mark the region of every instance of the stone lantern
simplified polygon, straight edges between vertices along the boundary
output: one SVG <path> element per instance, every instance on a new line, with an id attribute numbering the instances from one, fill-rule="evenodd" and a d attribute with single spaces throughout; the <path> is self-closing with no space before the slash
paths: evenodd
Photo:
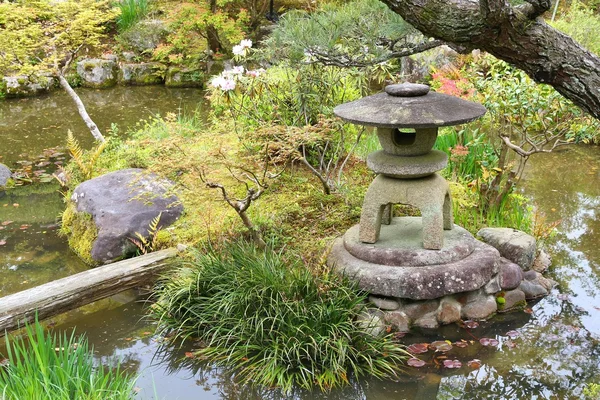
<path id="1" fill-rule="evenodd" d="M 360 222 L 335 241 L 327 258 L 328 265 L 357 282 L 359 288 L 369 293 L 369 309 L 364 317 L 369 327 L 383 331 L 387 326 L 405 332 L 412 325 L 428 328 L 468 319 L 484 319 L 497 312 L 509 310 L 524 304 L 526 299 L 535 297 L 528 279 L 538 279 L 539 293 L 545 294 L 553 285 L 534 271 L 526 271 L 530 266 L 510 262 L 518 258 L 510 255 L 513 250 L 526 247 L 518 231 L 502 228 L 503 234 L 508 235 L 494 245 L 508 258 L 501 257 L 497 249 L 474 238 L 469 232 L 453 223 L 452 206 L 448 183 L 436 172 L 447 166 L 447 154 L 432 149 L 437 137 L 439 127 L 467 123 L 480 117 L 487 111 L 483 106 L 451 96 L 432 92 L 427 85 L 400 84 L 386 86 L 385 92 L 340 105 L 333 110 L 336 115 L 352 123 L 375 127 L 383 149 L 368 155 L 367 166 L 378 174 L 366 192 Z M 408 204 L 420 209 L 421 217 L 392 217 L 392 204 Z"/>
<path id="2" fill-rule="evenodd" d="M 479 118 L 487 111 L 483 106 L 448 95 L 431 92 L 429 86 L 407 83 L 386 86 L 385 92 L 335 107 L 334 113 L 343 119 L 356 124 L 376 127 L 379 140 L 383 150 L 368 155 L 367 166 L 378 174 L 368 189 L 363 205 L 359 231 L 359 240 L 363 243 L 376 243 L 380 234 L 381 224 L 391 224 L 391 204 L 401 203 L 411 205 L 421 209 L 424 249 L 442 249 L 444 241 L 443 230 L 453 230 L 451 198 L 447 182 L 437 172 L 447 166 L 447 156 L 443 151 L 432 150 L 438 134 L 438 127 L 461 124 Z"/>
<path id="3" fill-rule="evenodd" d="M 367 156 L 367 166 L 378 174 L 367 190 L 359 224 L 349 229 L 342 238 L 336 239 L 327 263 L 358 281 L 361 288 L 373 294 L 396 298 L 421 299 L 432 299 L 455 293 L 471 291 L 484 286 L 497 272 L 496 262 L 499 257 L 497 250 L 476 240 L 467 230 L 453 224 L 452 205 L 448 184 L 442 176 L 436 173 L 447 165 L 447 156 L 444 152 L 432 149 L 438 134 L 438 127 L 465 123 L 481 117 L 487 111 L 483 106 L 455 97 L 430 91 L 430 86 L 406 83 L 386 86 L 385 92 L 337 106 L 333 111 L 337 116 L 352 123 L 375 127 L 382 149 Z M 393 204 L 407 204 L 419 208 L 422 216 L 392 218 Z"/>

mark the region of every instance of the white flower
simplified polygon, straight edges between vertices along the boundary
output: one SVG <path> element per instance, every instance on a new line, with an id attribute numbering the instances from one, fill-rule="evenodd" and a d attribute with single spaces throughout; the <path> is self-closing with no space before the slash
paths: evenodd
<path id="1" fill-rule="evenodd" d="M 225 78 L 226 77 L 221 76 L 217 76 L 211 80 L 211 86 L 226 91 L 234 90 L 236 86 L 236 84 L 234 80 Z"/>
<path id="2" fill-rule="evenodd" d="M 244 73 L 244 69 L 245 70 L 243 66 L 234 66 L 231 73 L 234 75 L 239 75 Z"/>
<path id="3" fill-rule="evenodd" d="M 258 77 L 260 74 L 261 73 L 257 70 L 247 70 L 246 73 L 246 75 L 251 77 L 254 78 Z"/>
<path id="4" fill-rule="evenodd" d="M 235 45 L 232 50 L 233 54 L 239 56 L 243 56 L 245 53 L 245 48 L 240 45 Z"/>
<path id="5" fill-rule="evenodd" d="M 235 81 L 228 79 L 226 79 L 223 83 L 221 87 L 221 88 L 223 91 L 227 91 L 234 90 L 236 86 L 236 85 Z"/>
<path id="6" fill-rule="evenodd" d="M 243 41 L 242 39 L 239 45 L 243 48 L 246 49 L 246 48 L 248 49 L 252 47 L 252 40 L 248 39 L 244 39 Z"/>
<path id="7" fill-rule="evenodd" d="M 216 88 L 222 88 L 222 87 L 226 80 L 224 77 L 220 76 L 216 76 L 216 77 L 212 79 L 210 85 Z"/>

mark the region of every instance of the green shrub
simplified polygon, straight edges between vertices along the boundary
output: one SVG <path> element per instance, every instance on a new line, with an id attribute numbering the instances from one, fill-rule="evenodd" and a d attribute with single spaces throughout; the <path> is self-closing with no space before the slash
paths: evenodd
<path id="1" fill-rule="evenodd" d="M 120 0 L 116 3 L 120 9 L 121 13 L 117 20 L 117 25 L 120 32 L 124 32 L 131 27 L 137 22 L 144 18 L 148 13 L 149 9 L 148 4 L 148 0 Z"/>
<path id="2" fill-rule="evenodd" d="M 280 387 L 288 391 L 295 385 L 305 388 L 316 386 L 324 390 L 348 382 L 350 376 L 371 375 L 378 377 L 388 377 L 395 374 L 406 355 L 401 345 L 392 342 L 389 337 L 379 338 L 371 336 L 356 321 L 360 313 L 364 312 L 365 294 L 359 293 L 348 282 L 327 273 L 315 276 L 295 258 L 285 257 L 281 253 L 261 252 L 247 244 L 228 244 L 222 249 L 207 248 L 205 254 L 198 254 L 194 262 L 181 268 L 173 277 L 157 289 L 158 301 L 152 308 L 163 330 L 175 329 L 177 337 L 198 337 L 207 345 L 197 353 L 203 358 L 232 368 L 243 383 Z"/>
<path id="3" fill-rule="evenodd" d="M 5 336 L 7 365 L 0 367 L 0 391 L 3 399 L 10 400 L 70 400 L 74 399 L 87 400 L 129 400 L 134 398 L 133 379 L 117 367 L 117 369 L 94 365 L 93 355 L 86 338 L 81 336 L 62 334 L 63 335 L 46 333 L 41 325 L 37 321 L 32 325 L 26 325 L 24 336 Z"/>
<path id="4" fill-rule="evenodd" d="M 576 0 L 572 2 L 567 13 L 559 19 L 552 23 L 552 26 L 560 30 L 570 36 L 586 48 L 597 55 L 600 55 L 600 38 L 597 33 L 600 31 L 600 16 L 581 2 Z"/>
<path id="5" fill-rule="evenodd" d="M 390 53 L 389 44 L 384 40 L 422 37 L 419 33 L 400 17 L 381 2 L 374 0 L 357 0 L 347 3 L 327 3 L 320 9 L 311 13 L 300 10 L 291 11 L 285 14 L 269 38 L 265 40 L 262 53 L 262 57 L 270 62 L 287 60 L 294 65 L 311 58 L 311 51 L 321 51 L 333 54 L 345 55 L 357 60 L 369 62 L 383 57 Z"/>

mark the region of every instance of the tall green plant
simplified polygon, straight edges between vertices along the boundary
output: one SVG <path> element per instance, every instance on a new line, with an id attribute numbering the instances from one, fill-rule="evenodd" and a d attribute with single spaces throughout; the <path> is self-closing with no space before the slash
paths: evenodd
<path id="1" fill-rule="evenodd" d="M 127 30 L 137 22 L 141 20 L 147 15 L 149 11 L 149 7 L 148 0 L 119 0 L 117 4 L 121 11 L 119 16 L 117 19 L 117 24 L 120 32 Z"/>
<path id="2" fill-rule="evenodd" d="M 197 352 L 199 356 L 232 368 L 243 383 L 268 386 L 277 386 L 289 391 L 294 384 L 307 389 L 316 386 L 324 390 L 349 382 L 350 376 L 371 375 L 378 377 L 394 376 L 406 356 L 403 347 L 389 339 L 370 336 L 356 321 L 364 310 L 365 294 L 359 293 L 348 282 L 329 274 L 315 276 L 295 258 L 285 258 L 282 253 L 261 252 L 251 245 L 240 243 L 229 245 L 222 249 L 208 248 L 204 254 L 198 254 L 194 262 L 179 269 L 175 276 L 158 288 L 158 301 L 152 310 L 164 330 L 174 329 L 179 337 L 199 337 L 207 346 Z"/>
<path id="3" fill-rule="evenodd" d="M 0 392 L 5 400 L 24 400 L 28 399 L 43 400 L 130 400 L 134 397 L 132 377 L 117 368 L 111 368 L 95 365 L 92 352 L 85 337 L 74 335 L 46 333 L 36 319 L 35 324 L 26 326 L 24 336 L 5 336 L 7 364 L 0 368 Z"/>

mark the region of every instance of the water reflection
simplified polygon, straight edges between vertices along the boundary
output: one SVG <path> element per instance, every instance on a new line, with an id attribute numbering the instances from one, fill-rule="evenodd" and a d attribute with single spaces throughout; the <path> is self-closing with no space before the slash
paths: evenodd
<path id="1" fill-rule="evenodd" d="M 0 162 L 10 165 L 20 159 L 20 154 L 24 153 L 33 156 L 41 154 L 44 149 L 56 146 L 65 146 L 67 130 L 71 130 L 84 148 L 88 148 L 92 145 L 93 139 L 87 128 L 79 116 L 73 102 L 64 91 L 58 90 L 50 94 L 38 97 L 0 101 L 0 135 L 3 145 L 0 151 Z M 131 87 L 118 86 L 107 90 L 99 90 L 79 88 L 77 90 L 90 115 L 102 132 L 106 133 L 113 123 L 117 125 L 121 131 L 133 126 L 141 119 L 168 112 L 195 111 L 203 101 L 203 92 L 197 89 L 171 89 L 163 86 Z"/>

